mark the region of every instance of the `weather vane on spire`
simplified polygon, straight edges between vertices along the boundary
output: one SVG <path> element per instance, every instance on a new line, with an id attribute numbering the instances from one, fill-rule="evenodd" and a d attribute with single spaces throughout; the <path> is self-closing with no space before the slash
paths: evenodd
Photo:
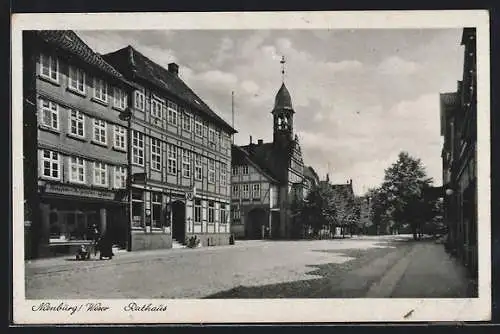
<path id="1" fill-rule="evenodd" d="M 280 62 L 282 68 L 281 72 L 282 76 L 282 82 L 284 82 L 285 72 L 285 62 L 286 64 L 285 58 L 283 55 Z"/>

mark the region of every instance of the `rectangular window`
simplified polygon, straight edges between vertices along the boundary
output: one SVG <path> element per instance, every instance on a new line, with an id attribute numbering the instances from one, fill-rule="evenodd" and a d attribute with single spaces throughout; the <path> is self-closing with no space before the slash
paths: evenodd
<path id="1" fill-rule="evenodd" d="M 58 81 L 59 79 L 58 72 L 59 74 L 58 63 L 58 59 L 53 56 L 50 56 L 42 54 L 40 58 L 40 75 L 54 81 Z"/>
<path id="2" fill-rule="evenodd" d="M 208 161 L 208 182 L 211 183 L 215 183 L 215 160 L 209 158 Z"/>
<path id="3" fill-rule="evenodd" d="M 227 167 L 225 163 L 221 163 L 220 168 L 220 184 L 221 186 L 225 186 L 227 183 L 227 171 L 226 169 Z"/>
<path id="4" fill-rule="evenodd" d="M 232 175 L 234 176 L 238 175 L 238 166 L 233 166 L 232 169 Z"/>
<path id="5" fill-rule="evenodd" d="M 208 205 L 208 223 L 214 223 L 215 219 L 215 206 L 214 202 L 210 201 Z"/>
<path id="6" fill-rule="evenodd" d="M 220 224 L 227 224 L 227 218 L 226 211 L 223 205 L 221 205 L 220 214 Z"/>
<path id="7" fill-rule="evenodd" d="M 195 123 L 195 134 L 200 137 L 204 136 L 203 135 L 203 126 L 201 122 L 197 121 Z"/>
<path id="8" fill-rule="evenodd" d="M 120 189 L 126 188 L 127 176 L 127 168 L 122 166 L 115 166 L 114 171 L 114 177 L 115 175 L 114 184 L 115 188 Z"/>
<path id="9" fill-rule="evenodd" d="M 201 200 L 197 199 L 196 198 L 194 209 L 195 207 L 194 216 L 194 222 L 198 224 L 201 224 L 201 217 L 202 217 L 201 213 L 202 211 Z"/>
<path id="10" fill-rule="evenodd" d="M 84 114 L 81 112 L 76 110 L 72 110 L 70 111 L 69 124 L 69 130 L 70 134 L 75 135 L 73 136 L 84 137 L 85 135 L 84 119 Z"/>
<path id="11" fill-rule="evenodd" d="M 144 111 L 145 107 L 145 95 L 143 91 L 137 90 L 136 92 L 135 90 L 134 100 L 134 104 L 136 109 L 143 111 Z"/>
<path id="12" fill-rule="evenodd" d="M 226 134 L 222 132 L 220 136 L 220 142 L 221 148 L 225 149 L 227 146 Z"/>
<path id="13" fill-rule="evenodd" d="M 240 194 L 239 193 L 239 185 L 233 185 L 232 188 L 232 193 L 231 197 L 235 198 L 239 198 Z"/>
<path id="14" fill-rule="evenodd" d="M 114 103 L 113 101 L 114 107 L 124 110 L 126 108 L 127 104 L 127 96 L 125 92 L 122 89 L 118 88 L 115 87 L 113 97 L 114 95 Z"/>
<path id="15" fill-rule="evenodd" d="M 162 194 L 160 193 L 152 193 L 152 210 L 151 214 L 152 220 L 152 227 L 162 228 L 161 227 L 161 223 L 162 203 Z"/>
<path id="16" fill-rule="evenodd" d="M 168 162 L 167 169 L 168 173 L 176 175 L 177 173 L 177 147 L 172 144 L 167 144 Z"/>
<path id="17" fill-rule="evenodd" d="M 173 125 L 176 126 L 177 126 L 178 122 L 177 123 L 178 108 L 177 104 L 173 103 L 175 102 L 168 101 L 168 122 Z"/>
<path id="18" fill-rule="evenodd" d="M 188 178 L 192 177 L 191 176 L 191 172 L 190 174 L 191 168 L 190 152 L 188 150 L 184 149 L 182 151 L 182 171 L 183 177 Z"/>
<path id="19" fill-rule="evenodd" d="M 213 146 L 215 145 L 215 132 L 214 130 L 210 128 L 209 131 L 209 137 L 208 139 L 210 144 Z"/>
<path id="20" fill-rule="evenodd" d="M 54 102 L 43 99 L 40 99 L 41 113 L 41 124 L 46 127 L 50 128 L 54 130 L 59 130 L 59 118 L 58 105 Z"/>
<path id="21" fill-rule="evenodd" d="M 252 198 L 255 199 L 260 199 L 261 195 L 260 194 L 260 184 L 253 184 L 252 187 Z"/>
<path id="22" fill-rule="evenodd" d="M 200 154 L 195 154 L 195 179 L 198 180 L 202 180 L 202 158 Z"/>
<path id="23" fill-rule="evenodd" d="M 107 166 L 105 163 L 101 162 L 94 162 L 93 164 L 94 176 L 93 181 L 94 185 L 102 186 L 106 186 L 108 185 L 108 181 Z"/>
<path id="24" fill-rule="evenodd" d="M 242 174 L 244 175 L 248 175 L 249 171 L 248 165 L 243 165 L 242 168 Z"/>
<path id="25" fill-rule="evenodd" d="M 191 132 L 191 115 L 184 111 L 182 114 L 182 124 L 183 130 Z"/>
<path id="26" fill-rule="evenodd" d="M 143 198 L 143 192 L 139 190 L 133 189 L 132 190 L 132 227 L 139 228 L 144 226 L 143 215 L 144 211 Z"/>
<path id="27" fill-rule="evenodd" d="M 42 175 L 47 178 L 55 179 L 60 180 L 60 175 L 61 165 L 59 153 L 54 151 L 47 150 L 43 150 L 42 159 Z"/>
<path id="28" fill-rule="evenodd" d="M 94 134 L 93 139 L 95 142 L 100 143 L 106 145 L 107 143 L 107 136 L 106 132 L 107 128 L 106 123 L 104 120 L 94 119 Z"/>
<path id="29" fill-rule="evenodd" d="M 215 133 L 215 144 L 217 147 L 220 146 L 221 135 L 219 131 L 216 130 Z"/>
<path id="30" fill-rule="evenodd" d="M 163 107 L 164 109 L 163 102 L 155 98 L 152 98 L 151 103 L 151 123 L 152 123 L 158 126 L 162 126 L 163 112 Z"/>
<path id="31" fill-rule="evenodd" d="M 103 102 L 107 103 L 108 99 L 107 86 L 107 84 L 103 79 L 95 78 L 94 83 L 94 98 L 95 98 Z"/>
<path id="32" fill-rule="evenodd" d="M 75 157 L 70 157 L 70 169 L 69 167 L 70 175 L 70 181 L 76 183 L 85 183 L 85 161 L 83 158 Z"/>
<path id="33" fill-rule="evenodd" d="M 249 197 L 249 184 L 243 184 L 242 187 L 242 198 L 248 199 Z"/>
<path id="34" fill-rule="evenodd" d="M 73 66 L 69 66 L 69 80 L 68 87 L 73 90 L 81 93 L 85 94 L 85 72 L 81 69 L 77 68 Z"/>
<path id="35" fill-rule="evenodd" d="M 125 128 L 117 125 L 114 125 L 114 140 L 113 147 L 120 150 L 126 150 L 126 144 L 127 140 L 126 136 L 127 136 Z"/>
<path id="36" fill-rule="evenodd" d="M 161 170 L 161 142 L 159 139 L 151 138 L 151 165 L 152 169 L 159 171 Z"/>
<path id="37" fill-rule="evenodd" d="M 133 131 L 132 147 L 133 151 L 133 163 L 142 166 L 144 165 L 144 134 L 140 132 L 136 131 Z"/>
<path id="38" fill-rule="evenodd" d="M 232 204 L 232 211 L 231 209 L 233 220 L 238 220 L 240 219 L 240 215 L 239 206 L 238 204 L 234 204 L 233 206 Z"/>

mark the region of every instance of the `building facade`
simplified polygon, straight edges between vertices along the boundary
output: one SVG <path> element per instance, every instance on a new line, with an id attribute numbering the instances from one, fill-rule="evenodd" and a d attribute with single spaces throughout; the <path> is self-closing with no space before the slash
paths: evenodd
<path id="1" fill-rule="evenodd" d="M 448 228 L 447 248 L 458 256 L 468 268 L 472 275 L 477 275 L 477 177 L 477 155 L 476 151 L 477 133 L 477 98 L 476 49 L 476 32 L 474 28 L 465 28 L 463 31 L 461 44 L 464 48 L 464 60 L 462 80 L 458 82 L 457 92 L 445 93 L 440 95 L 441 107 L 441 135 L 445 138 L 442 151 L 443 171 L 443 177 L 444 219 Z"/>
<path id="2" fill-rule="evenodd" d="M 248 238 L 290 238 L 295 234 L 293 218 L 291 212 L 293 200 L 303 199 L 304 189 L 304 167 L 300 145 L 298 138 L 294 133 L 293 122 L 295 112 L 293 108 L 290 93 L 283 82 L 275 97 L 275 103 L 272 111 L 273 119 L 273 142 L 265 143 L 260 139 L 254 144 L 251 138 L 249 145 L 234 147 L 232 151 L 236 153 L 232 160 L 232 197 L 233 207 L 238 210 L 233 217 L 234 224 L 233 231 L 237 236 L 244 236 Z"/>
<path id="3" fill-rule="evenodd" d="M 96 226 L 102 233 L 109 233 L 114 243 L 125 247 L 127 240 L 126 193 L 127 159 L 127 147 L 126 122 L 119 117 L 125 112 L 132 87 L 120 73 L 89 48 L 73 31 L 28 31 L 23 33 L 24 112 L 24 171 L 26 258 L 50 256 L 54 254 L 72 252 L 76 245 L 91 238 L 92 227 Z"/>
<path id="4" fill-rule="evenodd" d="M 128 45 L 127 47 L 102 56 L 111 64 L 138 87 L 133 94 L 130 123 L 131 178 L 130 187 L 131 197 L 129 213 L 131 224 L 130 244 L 132 250 L 162 248 L 171 248 L 174 241 L 183 244 L 195 234 L 203 246 L 211 246 L 229 243 L 230 229 L 230 189 L 231 137 L 236 131 L 221 118 L 208 106 L 184 83 L 179 74 L 179 66 L 171 62 L 167 68 L 162 67 Z"/>

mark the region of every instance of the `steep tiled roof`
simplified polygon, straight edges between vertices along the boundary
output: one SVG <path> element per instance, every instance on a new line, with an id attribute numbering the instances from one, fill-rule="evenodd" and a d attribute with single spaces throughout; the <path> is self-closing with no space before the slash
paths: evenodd
<path id="1" fill-rule="evenodd" d="M 276 153 L 274 144 L 271 141 L 270 143 L 254 144 L 247 145 L 241 147 L 249 156 L 252 161 L 259 165 L 262 169 L 275 178 L 280 181 L 284 181 L 281 178 L 281 174 L 279 170 L 279 157 Z"/>
<path id="2" fill-rule="evenodd" d="M 216 122 L 226 128 L 229 132 L 234 133 L 238 132 L 218 115 L 178 76 L 172 73 L 160 65 L 156 63 L 135 49 L 131 45 L 114 52 L 103 55 L 104 59 L 110 63 L 126 75 L 131 74 L 135 75 L 178 98 L 192 107 L 202 112 Z"/>
<path id="3" fill-rule="evenodd" d="M 96 67 L 105 72 L 119 79 L 123 79 L 123 75 L 119 72 L 103 59 L 99 54 L 95 52 L 72 30 L 40 30 L 35 33 L 44 41 L 62 49 L 78 57 L 85 62 Z"/>
<path id="4" fill-rule="evenodd" d="M 236 165 L 245 163 L 245 159 L 249 161 L 273 182 L 277 182 L 278 178 L 272 172 L 272 171 L 251 155 L 252 154 L 242 147 L 236 145 L 232 145 L 232 165 Z"/>

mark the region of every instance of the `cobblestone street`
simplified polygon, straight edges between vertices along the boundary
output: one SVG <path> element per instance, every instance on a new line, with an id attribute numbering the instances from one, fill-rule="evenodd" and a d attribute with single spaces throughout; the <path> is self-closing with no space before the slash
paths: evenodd
<path id="1" fill-rule="evenodd" d="M 60 298 L 236 298 L 289 298 L 422 297 L 467 297 L 473 294 L 462 267 L 445 253 L 443 246 L 432 241 L 412 242 L 408 236 L 387 236 L 383 237 L 355 237 L 348 239 L 309 241 L 238 241 L 236 245 L 193 249 L 177 249 L 123 253 L 119 253 L 110 261 L 98 261 L 76 262 L 69 258 L 46 259 L 26 262 L 26 299 Z"/>

